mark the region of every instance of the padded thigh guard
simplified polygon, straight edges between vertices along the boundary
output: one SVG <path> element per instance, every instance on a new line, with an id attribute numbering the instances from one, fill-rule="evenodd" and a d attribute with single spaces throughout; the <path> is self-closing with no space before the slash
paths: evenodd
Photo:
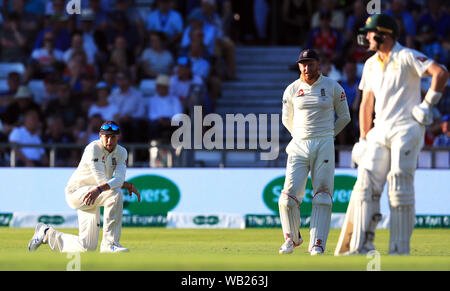
<path id="1" fill-rule="evenodd" d="M 331 214 L 332 208 L 332 199 L 330 193 L 320 192 L 313 196 L 312 203 L 312 210 L 310 224 L 310 239 L 309 248 L 310 252 L 313 247 L 317 247 L 322 248 L 323 252 L 325 249 L 328 235 L 330 227 Z"/>
<path id="2" fill-rule="evenodd" d="M 299 230 L 301 222 L 300 213 L 300 203 L 295 197 L 282 193 L 280 196 L 278 203 L 279 205 L 279 211 L 282 228 L 285 241 L 289 238 L 293 239 L 294 244 L 299 244 L 300 240 L 300 235 Z"/>
<path id="3" fill-rule="evenodd" d="M 415 215 L 414 182 L 413 175 L 409 173 L 399 172 L 391 172 L 388 174 L 389 192 L 389 199 L 391 215 L 390 220 L 390 235 L 389 254 L 410 254 L 410 239 L 414 228 L 415 220 Z"/>
<path id="4" fill-rule="evenodd" d="M 375 249 L 374 243 L 375 231 L 378 223 L 381 219 L 380 208 L 380 203 L 381 189 L 376 189 L 371 178 L 371 172 L 365 169 L 360 169 L 352 194 L 354 204 L 353 213 L 353 231 L 350 243 L 350 253 L 366 253 Z"/>

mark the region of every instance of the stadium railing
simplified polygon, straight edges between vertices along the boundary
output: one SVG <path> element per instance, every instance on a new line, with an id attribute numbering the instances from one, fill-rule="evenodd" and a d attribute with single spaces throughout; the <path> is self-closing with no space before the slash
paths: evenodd
<path id="1" fill-rule="evenodd" d="M 285 167 L 287 156 L 285 152 L 285 146 L 281 146 L 278 150 L 278 158 L 273 160 L 261 160 L 260 155 L 263 151 L 259 150 L 186 150 L 179 148 L 175 149 L 169 144 L 160 144 L 153 140 L 151 143 L 126 143 L 122 145 L 128 150 L 127 167 L 152 167 L 150 168 L 163 167 L 170 168 L 179 167 Z M 4 167 L 14 167 L 18 166 L 17 159 L 17 150 L 23 147 L 34 148 L 44 148 L 48 154 L 49 162 L 49 167 L 53 167 L 57 166 L 56 159 L 57 150 L 71 149 L 78 150 L 81 157 L 81 152 L 86 145 L 82 144 L 37 144 L 33 145 L 27 144 L 22 144 L 0 143 L 0 165 Z M 418 164 L 418 168 L 429 169 L 450 169 L 450 147 L 424 147 L 419 155 Z M 352 146 L 342 146 L 336 145 L 336 168 L 351 168 L 351 154 Z"/>

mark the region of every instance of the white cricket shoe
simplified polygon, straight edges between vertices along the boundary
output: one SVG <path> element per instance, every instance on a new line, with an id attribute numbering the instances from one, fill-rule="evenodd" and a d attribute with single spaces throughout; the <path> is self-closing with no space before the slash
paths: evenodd
<path id="1" fill-rule="evenodd" d="M 290 238 L 287 239 L 280 248 L 279 250 L 279 254 L 289 254 L 293 253 L 295 247 L 300 246 L 303 242 L 303 240 L 300 236 L 299 243 L 297 244 L 295 244 L 293 240 Z"/>
<path id="2" fill-rule="evenodd" d="M 39 246 L 44 243 L 45 235 L 46 235 L 45 232 L 46 229 L 50 228 L 50 226 L 46 224 L 42 223 L 38 223 L 36 226 L 34 235 L 33 236 L 29 242 L 28 246 L 28 250 L 31 251 L 36 251 Z"/>
<path id="3" fill-rule="evenodd" d="M 316 246 L 314 246 L 311 250 L 310 252 L 311 256 L 320 255 L 324 253 L 324 252 L 323 248 Z"/>
<path id="4" fill-rule="evenodd" d="M 129 249 L 122 246 L 117 242 L 115 242 L 109 246 L 101 245 L 100 252 L 103 253 L 115 253 L 123 252 L 127 252 L 131 251 Z"/>

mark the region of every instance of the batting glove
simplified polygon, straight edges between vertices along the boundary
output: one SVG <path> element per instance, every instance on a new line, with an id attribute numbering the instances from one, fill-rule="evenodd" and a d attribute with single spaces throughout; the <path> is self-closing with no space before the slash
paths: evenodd
<path id="1" fill-rule="evenodd" d="M 360 136 L 359 140 L 353 147 L 351 155 L 352 163 L 352 168 L 355 168 L 360 162 L 366 150 L 367 146 L 367 142 L 365 138 L 361 138 Z"/>

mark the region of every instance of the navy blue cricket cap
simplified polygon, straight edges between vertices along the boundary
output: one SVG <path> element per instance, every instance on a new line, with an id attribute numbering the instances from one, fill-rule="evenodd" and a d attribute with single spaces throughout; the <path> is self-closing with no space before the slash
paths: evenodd
<path id="1" fill-rule="evenodd" d="M 298 63 L 305 61 L 312 60 L 320 61 L 318 53 L 315 50 L 311 49 L 304 49 L 299 55 L 297 62 Z"/>

